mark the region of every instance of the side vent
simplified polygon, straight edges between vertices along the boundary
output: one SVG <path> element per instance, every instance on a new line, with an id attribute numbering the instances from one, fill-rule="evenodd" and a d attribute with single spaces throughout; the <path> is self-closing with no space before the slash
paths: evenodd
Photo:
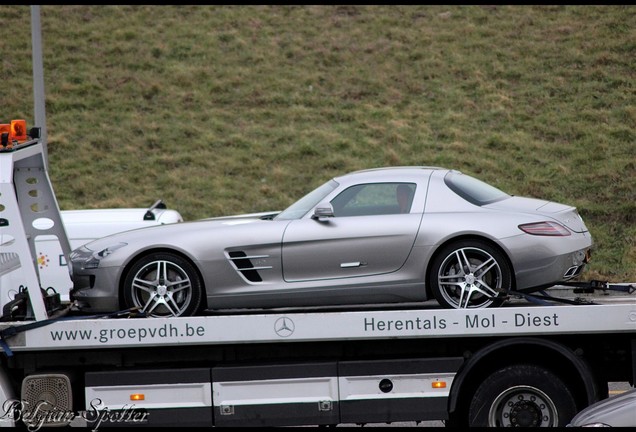
<path id="1" fill-rule="evenodd" d="M 269 255 L 258 255 L 248 256 L 244 251 L 232 251 L 228 253 L 230 262 L 234 265 L 235 269 L 246 279 L 250 282 L 256 283 L 264 281 L 259 273 L 259 270 L 264 270 L 271 269 L 271 266 L 255 266 L 252 261 L 255 259 L 260 260 L 269 258 Z"/>
<path id="2" fill-rule="evenodd" d="M 25 410 L 33 412 L 40 412 L 41 416 L 35 416 L 30 419 L 23 419 L 28 429 L 44 426 L 66 426 L 73 420 L 72 405 L 72 393 L 70 380 L 66 375 L 58 374 L 30 375 L 23 379 L 21 392 Z M 44 420 L 43 424 L 38 423 Z"/>

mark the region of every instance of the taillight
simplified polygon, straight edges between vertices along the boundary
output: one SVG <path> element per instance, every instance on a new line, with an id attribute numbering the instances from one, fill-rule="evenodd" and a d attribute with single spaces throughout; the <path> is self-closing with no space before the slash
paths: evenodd
<path id="1" fill-rule="evenodd" d="M 532 223 L 519 225 L 519 228 L 527 234 L 543 236 L 568 236 L 572 234 L 568 229 L 561 225 L 555 222 L 545 221 L 544 222 Z"/>

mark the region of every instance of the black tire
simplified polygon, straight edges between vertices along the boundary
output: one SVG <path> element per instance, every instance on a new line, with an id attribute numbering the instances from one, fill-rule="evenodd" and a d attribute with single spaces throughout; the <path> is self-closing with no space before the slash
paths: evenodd
<path id="1" fill-rule="evenodd" d="M 197 272 L 190 262 L 178 255 L 168 252 L 152 253 L 141 258 L 132 265 L 125 275 L 122 290 L 125 308 L 138 308 L 148 316 L 156 317 L 193 316 L 199 311 L 202 302 L 203 286 L 200 278 Z"/>
<path id="2" fill-rule="evenodd" d="M 455 309 L 464 308 L 477 308 L 499 307 L 505 300 L 506 293 L 512 288 L 512 273 L 506 257 L 497 249 L 486 242 L 477 240 L 462 240 L 450 244 L 444 247 L 435 255 L 429 276 L 429 284 L 432 293 L 442 307 Z"/>
<path id="3" fill-rule="evenodd" d="M 473 427 L 564 427 L 573 417 L 577 411 L 575 400 L 569 389 L 560 378 L 548 370 L 538 366 L 521 364 L 508 366 L 497 371 L 485 379 L 475 392 L 468 409 L 468 426 Z"/>

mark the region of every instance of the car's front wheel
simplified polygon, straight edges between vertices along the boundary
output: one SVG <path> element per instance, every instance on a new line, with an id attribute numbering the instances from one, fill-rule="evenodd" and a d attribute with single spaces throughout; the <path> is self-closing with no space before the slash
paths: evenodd
<path id="1" fill-rule="evenodd" d="M 503 303 L 503 297 L 511 288 L 511 270 L 503 254 L 486 242 L 477 240 L 461 240 L 445 246 L 434 258 L 429 278 L 429 285 L 434 296 L 440 305 L 447 308 L 479 308 L 496 307 Z"/>
<path id="2" fill-rule="evenodd" d="M 127 308 L 137 308 L 148 316 L 157 317 L 190 316 L 195 315 L 200 307 L 203 293 L 202 282 L 195 268 L 186 260 L 180 256 L 169 252 L 148 254 L 134 262 L 125 275 L 123 286 L 123 300 Z"/>

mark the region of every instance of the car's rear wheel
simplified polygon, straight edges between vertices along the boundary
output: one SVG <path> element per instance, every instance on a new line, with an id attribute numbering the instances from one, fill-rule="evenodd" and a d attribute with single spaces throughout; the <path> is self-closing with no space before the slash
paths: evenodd
<path id="1" fill-rule="evenodd" d="M 148 254 L 137 260 L 126 273 L 123 286 L 123 297 L 126 308 L 137 308 L 148 316 L 157 317 L 190 316 L 197 314 L 201 304 L 203 291 L 201 279 L 193 266 L 185 259 L 178 255 L 166 252 Z"/>
<path id="2" fill-rule="evenodd" d="M 429 285 L 434 296 L 441 306 L 449 308 L 483 308 L 500 306 L 503 302 L 506 294 L 511 288 L 512 277 L 510 267 L 505 257 L 500 251 L 484 241 L 474 240 L 461 240 L 445 246 L 434 258 L 429 278 Z"/>

